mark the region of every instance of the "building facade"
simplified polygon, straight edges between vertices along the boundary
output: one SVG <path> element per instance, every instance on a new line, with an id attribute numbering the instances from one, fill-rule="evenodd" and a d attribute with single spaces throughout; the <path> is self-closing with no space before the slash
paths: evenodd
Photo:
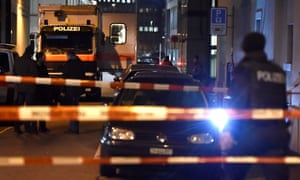
<path id="1" fill-rule="evenodd" d="M 207 80 L 204 84 L 209 84 L 213 81 L 209 80 L 215 78 L 215 76 L 211 76 L 211 56 L 210 52 L 211 48 L 211 37 L 209 33 L 210 26 L 209 22 L 210 14 L 210 9 L 212 5 L 212 0 L 204 0 L 200 1 L 194 0 L 166 0 L 166 16 L 165 20 L 166 24 L 165 33 L 166 37 L 165 41 L 166 47 L 166 53 L 171 59 L 173 64 L 175 64 L 184 72 L 190 74 L 192 70 L 193 66 L 193 58 L 198 55 L 201 60 L 204 67 L 204 75 Z"/>
<path id="2" fill-rule="evenodd" d="M 138 17 L 137 15 L 138 21 L 138 46 L 137 48 L 138 56 L 143 56 L 148 55 L 163 58 L 164 54 L 163 50 L 164 30 L 164 18 L 163 9 L 165 8 L 165 4 L 164 1 L 150 0 L 139 0 L 141 1 L 137 1 L 137 9 Z"/>
<path id="3" fill-rule="evenodd" d="M 19 55 L 22 55 L 26 46 L 28 45 L 29 39 L 29 2 L 25 0 L 2 0 L 0 3 L 1 16 L 0 17 L 0 42 L 3 43 L 15 44 L 16 45 L 16 49 Z"/>

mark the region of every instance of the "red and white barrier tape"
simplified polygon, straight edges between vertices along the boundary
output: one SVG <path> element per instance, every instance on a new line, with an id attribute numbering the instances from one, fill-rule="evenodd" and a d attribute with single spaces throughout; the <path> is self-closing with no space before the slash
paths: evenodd
<path id="1" fill-rule="evenodd" d="M 294 118 L 300 118 L 300 109 L 287 110 L 279 109 L 259 109 L 245 110 L 223 109 L 195 108 L 170 108 L 163 106 L 108 106 L 86 105 L 82 105 L 80 106 L 0 106 L 0 120 L 18 120 L 22 121 L 31 120 L 41 120 L 50 121 L 75 119 L 79 121 L 106 121 L 110 120 L 133 121 L 144 121 L 151 120 L 155 121 L 176 120 L 206 120 L 217 114 L 222 114 L 222 116 L 227 116 L 231 119 L 250 119 L 263 120 L 284 119 L 285 117 Z"/>
<path id="2" fill-rule="evenodd" d="M 19 83 L 38 84 L 49 85 L 64 86 L 62 85 L 69 86 L 79 86 L 88 87 L 111 88 L 116 89 L 120 88 L 133 89 L 166 90 L 189 91 L 198 91 L 202 90 L 208 92 L 224 93 L 228 92 L 228 88 L 216 87 L 211 87 L 189 86 L 182 86 L 178 85 L 160 84 L 144 83 L 124 82 L 107 82 L 103 81 L 85 80 L 74 79 L 52 78 L 46 78 L 38 77 L 22 76 L 0 75 L 0 83 Z M 300 83 L 287 90 L 287 94 L 300 94 L 300 92 L 292 92 L 292 89 L 296 88 Z"/>
<path id="3" fill-rule="evenodd" d="M 234 163 L 257 164 L 257 163 L 264 164 L 300 164 L 300 157 L 291 156 L 277 157 L 265 157 L 245 156 L 235 157 L 237 156 L 217 157 L 190 157 L 186 156 L 180 157 L 181 156 L 175 157 L 108 157 L 104 158 L 84 157 L 61 157 L 56 156 L 50 157 L 22 157 L 18 156 L 10 157 L 5 157 L 1 156 L 0 159 L 0 166 L 15 166 L 38 165 L 95 165 L 99 164 L 118 165 L 129 165 L 152 164 L 193 164 L 216 163 Z"/>
<path id="4" fill-rule="evenodd" d="M 33 77 L 27 76 L 17 76 L 5 75 L 1 75 L 0 78 L 0 82 L 13 83 L 23 83 L 34 84 L 55 85 L 76 86 L 93 87 L 106 88 L 110 88 L 119 89 L 117 88 L 136 89 L 165 90 L 182 91 L 198 91 L 202 90 L 204 91 L 223 92 L 227 92 L 228 88 L 210 87 L 190 86 L 186 85 L 180 86 L 180 85 L 158 84 L 149 83 L 119 82 L 106 82 L 102 81 L 84 80 L 74 79 L 52 78 Z"/>

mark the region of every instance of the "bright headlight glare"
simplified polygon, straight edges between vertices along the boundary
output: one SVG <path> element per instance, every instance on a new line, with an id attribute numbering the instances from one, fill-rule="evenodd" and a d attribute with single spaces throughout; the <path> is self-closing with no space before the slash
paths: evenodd
<path id="1" fill-rule="evenodd" d="M 111 129 L 110 136 L 113 140 L 134 140 L 135 136 L 134 132 L 130 130 L 121 128 L 114 127 Z"/>
<path id="2" fill-rule="evenodd" d="M 226 110 L 222 109 L 214 109 L 210 112 L 209 117 L 209 118 L 217 128 L 221 131 L 222 131 L 227 122 L 229 118 L 229 117 Z"/>

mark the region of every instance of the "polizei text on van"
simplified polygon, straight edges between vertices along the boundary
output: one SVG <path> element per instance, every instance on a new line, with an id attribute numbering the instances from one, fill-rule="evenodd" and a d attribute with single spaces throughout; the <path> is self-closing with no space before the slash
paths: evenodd
<path id="1" fill-rule="evenodd" d="M 53 29 L 53 31 L 80 31 L 80 27 L 78 26 L 54 26 Z"/>

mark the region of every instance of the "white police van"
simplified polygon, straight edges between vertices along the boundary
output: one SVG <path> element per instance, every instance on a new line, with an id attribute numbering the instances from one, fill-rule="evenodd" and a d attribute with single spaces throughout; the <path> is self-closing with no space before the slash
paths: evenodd
<path id="1" fill-rule="evenodd" d="M 16 59 L 18 56 L 17 52 L 15 50 L 15 45 L 11 44 L 0 43 L 0 75 L 13 75 L 13 69 L 14 63 Z M 13 83 L 10 83 L 0 82 L 0 104 L 9 105 L 13 103 L 16 97 L 15 86 Z"/>

